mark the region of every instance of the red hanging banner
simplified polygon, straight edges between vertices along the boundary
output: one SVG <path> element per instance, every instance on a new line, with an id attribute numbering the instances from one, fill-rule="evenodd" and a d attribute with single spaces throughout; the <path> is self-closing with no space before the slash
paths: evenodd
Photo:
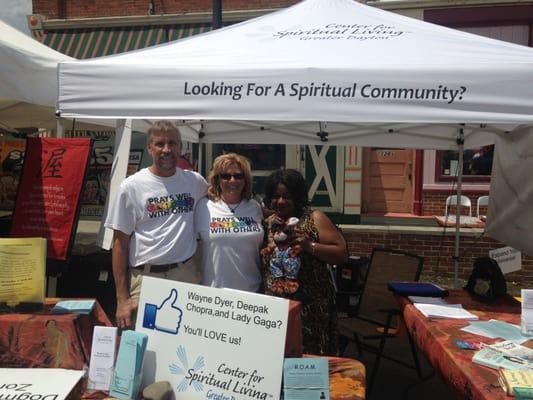
<path id="1" fill-rule="evenodd" d="M 77 224 L 80 195 L 83 185 L 88 164 L 91 147 L 91 138 L 60 139 L 56 138 L 28 138 L 24 163 L 11 228 L 11 236 L 18 237 L 45 237 L 48 242 L 48 258 L 59 260 L 67 260 Z"/>

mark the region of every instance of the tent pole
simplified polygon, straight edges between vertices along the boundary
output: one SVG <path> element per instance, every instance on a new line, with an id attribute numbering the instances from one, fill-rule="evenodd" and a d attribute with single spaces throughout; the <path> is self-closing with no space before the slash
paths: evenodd
<path id="1" fill-rule="evenodd" d="M 203 144 L 203 140 L 202 140 L 205 135 L 205 129 L 203 121 L 198 132 L 198 171 L 196 171 L 202 175 L 203 168 L 204 148 Z"/>
<path id="2" fill-rule="evenodd" d="M 212 5 L 212 28 L 213 30 L 218 29 L 222 27 L 222 0 L 213 0 Z"/>
<path id="3" fill-rule="evenodd" d="M 203 166 L 203 144 L 201 140 L 201 138 L 199 142 L 198 153 L 198 174 L 199 172 L 202 176 Z"/>
<path id="4" fill-rule="evenodd" d="M 457 137 L 458 153 L 457 180 L 457 191 L 456 214 L 455 232 L 455 236 L 454 265 L 454 288 L 458 288 L 458 275 L 459 263 L 460 241 L 460 227 L 461 205 L 462 188 L 464 148 L 464 132 L 462 127 L 459 132 L 459 136 Z"/>
<path id="5" fill-rule="evenodd" d="M 116 120 L 115 139 L 113 161 L 111 172 L 111 176 L 103 214 L 98 234 L 96 240 L 97 245 L 107 250 L 112 248 L 113 232 L 111 229 L 105 228 L 104 223 L 110 207 L 113 203 L 119 190 L 120 184 L 126 177 L 131 144 L 132 128 L 133 120 L 125 119 Z"/>
<path id="6" fill-rule="evenodd" d="M 65 125 L 65 121 L 63 118 L 59 117 L 57 117 L 56 120 L 56 127 L 57 125 L 56 132 L 56 137 L 59 138 L 63 138 L 65 135 L 65 128 L 64 123 Z"/>

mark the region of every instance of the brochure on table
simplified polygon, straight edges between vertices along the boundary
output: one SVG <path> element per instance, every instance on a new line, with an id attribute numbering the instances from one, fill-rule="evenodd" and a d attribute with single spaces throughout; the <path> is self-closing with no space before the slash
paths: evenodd
<path id="1" fill-rule="evenodd" d="M 0 399 L 48 399 L 61 400 L 66 399 L 69 394 L 84 374 L 84 371 L 50 368 L 0 368 Z"/>
<path id="2" fill-rule="evenodd" d="M 135 331 L 146 333 L 148 337 L 148 344 L 145 356 L 143 374 L 143 386 L 156 381 L 166 380 L 170 382 L 177 398 L 196 399 L 218 398 L 241 399 L 279 399 L 284 355 L 284 349 L 288 315 L 289 301 L 284 299 L 228 289 L 220 289 L 147 277 L 143 277 L 143 282 Z"/>
<path id="3" fill-rule="evenodd" d="M 284 372 L 283 376 L 284 388 L 284 400 L 330 400 L 330 386 L 329 381 L 328 362 L 327 358 L 287 358 L 284 363 Z"/>

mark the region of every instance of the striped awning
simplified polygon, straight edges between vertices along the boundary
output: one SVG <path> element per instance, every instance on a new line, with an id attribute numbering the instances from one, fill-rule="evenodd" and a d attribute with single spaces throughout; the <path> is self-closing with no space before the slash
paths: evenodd
<path id="1" fill-rule="evenodd" d="M 187 37 L 211 30 L 211 23 L 195 23 L 193 24 L 184 24 L 153 26 L 146 26 L 111 28 L 90 28 L 84 29 L 50 30 L 44 32 L 40 39 L 42 43 L 62 53 L 75 58 L 82 59 L 98 57 L 135 50 Z"/>

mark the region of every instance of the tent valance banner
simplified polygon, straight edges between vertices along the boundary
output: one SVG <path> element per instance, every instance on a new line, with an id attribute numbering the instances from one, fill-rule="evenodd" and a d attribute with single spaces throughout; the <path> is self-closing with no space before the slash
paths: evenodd
<path id="1" fill-rule="evenodd" d="M 363 145 L 428 148 L 454 148 L 459 123 L 465 124 L 465 147 L 493 143 L 493 133 L 507 131 L 533 120 L 533 49 L 438 26 L 371 7 L 349 0 L 306 0 L 286 9 L 221 29 L 147 49 L 88 61 L 66 61 L 59 64 L 58 112 L 66 117 L 153 119 L 165 118 L 201 122 L 202 141 L 226 142 L 319 144 L 326 139 L 331 144 L 346 144 L 361 140 Z"/>
<path id="2" fill-rule="evenodd" d="M 48 241 L 48 258 L 59 260 L 67 260 L 73 242 L 73 236 L 76 231 L 80 196 L 84 183 L 91 147 L 91 139 L 87 138 L 66 139 L 50 138 L 28 138 L 24 163 L 12 220 L 11 237 L 45 237 Z"/>

